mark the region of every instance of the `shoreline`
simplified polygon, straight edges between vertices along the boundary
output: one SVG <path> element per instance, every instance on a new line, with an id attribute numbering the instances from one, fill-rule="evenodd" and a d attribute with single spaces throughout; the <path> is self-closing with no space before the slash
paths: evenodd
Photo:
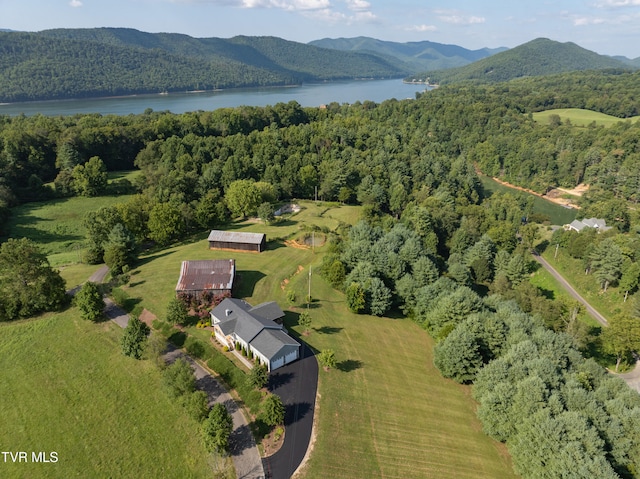
<path id="1" fill-rule="evenodd" d="M 571 199 L 562 198 L 553 196 L 549 196 L 549 192 L 558 191 L 564 194 L 570 194 L 567 189 L 559 188 L 552 188 L 547 193 L 543 194 L 538 193 L 530 189 L 511 184 L 496 177 L 490 177 L 477 170 L 478 174 L 491 179 L 497 183 L 512 189 L 528 193 L 550 202 L 564 207 L 568 209 L 573 209 L 580 210 L 580 206 L 576 205 Z M 580 195 L 574 195 L 572 196 L 580 197 Z"/>

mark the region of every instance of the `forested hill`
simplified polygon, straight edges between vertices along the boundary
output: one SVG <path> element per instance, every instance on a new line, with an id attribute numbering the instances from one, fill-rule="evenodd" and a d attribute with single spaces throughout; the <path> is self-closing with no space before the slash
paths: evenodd
<path id="1" fill-rule="evenodd" d="M 131 29 L 100 28 L 96 29 L 66 29 L 50 30 L 36 33 L 0 32 L 0 102 L 7 102 L 86 97 L 243 87 L 289 85 L 305 82 L 360 78 L 378 78 L 401 77 L 409 72 L 375 55 L 356 52 L 339 52 L 272 37 L 237 37 L 230 39 L 210 38 L 200 39 L 178 34 L 150 34 Z"/>
<path id="2" fill-rule="evenodd" d="M 369 52 L 398 63 L 398 65 L 410 67 L 412 71 L 437 70 L 463 66 L 505 50 L 507 48 L 469 50 L 460 46 L 427 41 L 400 43 L 380 40 L 368 37 L 356 37 L 352 38 L 341 38 L 333 39 L 327 38 L 313 41 L 308 44 L 343 51 L 350 51 Z"/>
<path id="3" fill-rule="evenodd" d="M 634 69 L 631 65 L 622 61 L 587 50 L 571 42 L 563 43 L 543 38 L 539 38 L 514 48 L 483 59 L 463 67 L 442 71 L 435 71 L 423 73 L 418 77 L 423 78 L 428 77 L 432 83 L 451 83 L 469 80 L 483 82 L 502 82 L 522 77 L 547 75 L 575 71 L 613 69 Z"/>

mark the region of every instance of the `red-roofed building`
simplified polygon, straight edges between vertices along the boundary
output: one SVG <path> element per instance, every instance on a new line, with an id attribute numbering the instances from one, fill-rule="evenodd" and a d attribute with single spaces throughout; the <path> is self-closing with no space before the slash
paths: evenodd
<path id="1" fill-rule="evenodd" d="M 189 294 L 199 299 L 203 293 L 209 292 L 215 295 L 227 293 L 231 293 L 235 277 L 235 260 L 231 259 L 224 260 L 209 260 L 183 261 L 181 268 L 180 277 L 175 289 L 177 294 Z"/>

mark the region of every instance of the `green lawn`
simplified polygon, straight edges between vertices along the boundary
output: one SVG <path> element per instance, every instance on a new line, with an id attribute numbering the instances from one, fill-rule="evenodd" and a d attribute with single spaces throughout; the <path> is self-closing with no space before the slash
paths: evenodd
<path id="1" fill-rule="evenodd" d="M 90 198 L 75 197 L 42 202 L 27 203 L 12 209 L 11 214 L 7 227 L 11 237 L 17 238 L 26 237 L 35 241 L 49 258 L 50 263 L 55 266 L 78 263 L 82 256 L 86 231 L 82 223 L 85 214 L 103 207 L 127 201 L 131 196 L 124 195 L 119 197 L 109 196 Z"/>
<path id="2" fill-rule="evenodd" d="M 306 339 L 315 350 L 331 348 L 336 351 L 339 369 L 320 374 L 318 432 L 314 450 L 304 476 L 310 478 L 424 478 L 428 477 L 485 478 L 514 478 L 506 448 L 483 434 L 475 413 L 476 403 L 470 398 L 470 388 L 443 379 L 433 365 L 433 342 L 425 332 L 409 320 L 352 315 L 346 308 L 343 295 L 330 288 L 318 274 L 311 276 L 313 331 Z M 287 326 L 296 335 L 296 319 L 308 290 L 310 264 L 319 265 L 322 248 L 315 252 L 285 246 L 280 242 L 270 243 L 268 251 L 258 254 L 208 250 L 205 235 L 194 243 L 174 247 L 142 259 L 142 264 L 134 270 L 128 293 L 161 318 L 177 281 L 181 260 L 235 257 L 240 284 L 235 296 L 242 297 L 255 304 L 267 300 L 275 300 L 286 309 L 285 289 L 295 289 L 298 300 L 293 312 L 287 313 Z M 249 223 L 237 227 L 249 231 L 264 231 L 264 225 Z"/>
<path id="3" fill-rule="evenodd" d="M 534 120 L 540 123 L 549 124 L 549 117 L 554 114 L 560 116 L 561 121 L 570 120 L 572 125 L 585 127 L 595 122 L 596 125 L 606 127 L 611 126 L 621 121 L 637 121 L 639 117 L 634 117 L 627 119 L 623 119 L 590 110 L 572 108 L 568 109 L 555 109 L 533 113 Z"/>
<path id="4" fill-rule="evenodd" d="M 0 324 L 0 444 L 2 451 L 57 452 L 59 462 L 52 464 L 1 463 L 0 476 L 15 478 L 123 477 L 152 478 L 166 477 L 183 478 L 212 477 L 208 457 L 201 443 L 197 424 L 187 417 L 183 408 L 165 392 L 160 373 L 149 361 L 136 361 L 121 355 L 118 341 L 123 332 L 113 323 L 94 324 L 80 319 L 75 309 L 66 312 L 12 324 Z"/>
<path id="5" fill-rule="evenodd" d="M 407 319 L 393 319 L 351 314 L 346 308 L 343 295 L 333 290 L 323 279 L 315 278 L 312 284 L 312 296 L 316 299 L 311 310 L 313 331 L 304 338 L 315 350 L 330 348 L 336 352 L 337 368 L 328 372 L 320 370 L 319 405 L 319 419 L 314 450 L 304 474 L 305 478 L 444 478 L 515 478 L 506 448 L 484 435 L 475 413 L 476 403 L 470 398 L 470 388 L 442 378 L 433 364 L 433 342 L 426 332 Z M 304 296 L 307 285 L 306 270 L 294 278 L 293 284 L 299 296 Z M 295 320 L 287 325 L 296 332 Z"/>

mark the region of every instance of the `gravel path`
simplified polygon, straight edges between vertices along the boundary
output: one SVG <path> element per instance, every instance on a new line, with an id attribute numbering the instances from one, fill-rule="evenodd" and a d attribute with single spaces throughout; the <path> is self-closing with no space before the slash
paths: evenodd
<path id="1" fill-rule="evenodd" d="M 584 305 L 587 311 L 591 315 L 601 324 L 606 327 L 608 327 L 608 323 L 606 319 L 585 300 L 546 260 L 534 252 L 533 255 L 536 260 L 559 281 L 562 286 L 576 299 Z M 640 359 L 633 370 L 627 373 L 617 374 L 610 371 L 611 374 L 615 374 L 621 378 L 633 389 L 640 393 Z"/>
<path id="2" fill-rule="evenodd" d="M 574 298 L 584 305 L 588 313 L 604 326 L 608 326 L 608 323 L 605 317 L 596 310 L 565 280 L 563 276 L 559 273 L 543 258 L 536 252 L 532 253 L 537 262 L 541 264 L 562 286 Z"/>
<path id="3" fill-rule="evenodd" d="M 181 357 L 185 358 L 192 366 L 196 379 L 196 384 L 198 388 L 207 392 L 210 406 L 217 402 L 224 404 L 232 416 L 234 427 L 230 437 L 230 451 L 238 479 L 263 479 L 265 475 L 261 457 L 247 422 L 240 408 L 224 388 L 208 371 L 189 356 L 170 345 L 165 355 L 165 360 L 170 363 Z M 123 328 L 127 326 L 129 319 L 127 313 L 118 306 L 109 298 L 105 298 L 105 308 L 104 312 L 107 317 Z M 107 274 L 105 270 L 103 277 Z"/>

